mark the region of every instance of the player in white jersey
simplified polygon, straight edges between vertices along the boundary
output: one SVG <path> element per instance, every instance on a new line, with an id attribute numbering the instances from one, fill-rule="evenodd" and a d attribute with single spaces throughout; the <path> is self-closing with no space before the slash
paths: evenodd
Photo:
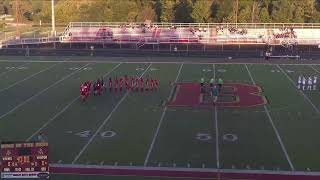
<path id="1" fill-rule="evenodd" d="M 304 77 L 302 77 L 302 90 L 305 90 L 306 78 Z"/>
<path id="2" fill-rule="evenodd" d="M 308 83 L 307 90 L 312 90 L 312 87 L 313 81 L 311 77 L 308 77 Z"/>
<path id="3" fill-rule="evenodd" d="M 314 76 L 313 81 L 313 90 L 316 90 L 317 82 L 317 76 Z"/>
<path id="4" fill-rule="evenodd" d="M 297 88 L 300 89 L 301 87 L 301 74 L 298 79 L 298 83 Z"/>

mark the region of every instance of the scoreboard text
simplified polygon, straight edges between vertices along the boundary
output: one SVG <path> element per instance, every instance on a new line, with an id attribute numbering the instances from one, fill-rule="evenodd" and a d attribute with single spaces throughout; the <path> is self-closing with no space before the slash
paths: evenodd
<path id="1" fill-rule="evenodd" d="M 1 146 L 1 178 L 40 178 L 49 177 L 49 171 L 48 148 L 48 142 L 26 142 L 24 143 L 2 143 Z"/>

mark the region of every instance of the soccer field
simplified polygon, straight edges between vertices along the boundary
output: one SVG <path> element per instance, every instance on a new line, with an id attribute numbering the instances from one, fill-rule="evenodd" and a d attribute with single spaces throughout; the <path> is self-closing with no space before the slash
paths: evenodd
<path id="1" fill-rule="evenodd" d="M 160 63 L 163 58 L 159 58 L 156 62 L 136 63 L 97 61 L 66 61 L 57 57 L 58 61 L 13 61 L 0 59 L 0 141 L 24 141 L 34 139 L 41 131 L 48 137 L 50 149 L 49 157 L 52 164 L 112 166 L 184 168 L 274 171 L 303 171 L 320 172 L 319 139 L 320 115 L 320 83 L 315 91 L 302 91 L 297 89 L 298 76 L 320 76 L 320 65 L 258 64 L 229 64 L 191 63 Z M 120 77 L 124 75 L 150 77 L 160 80 L 160 87 L 158 91 L 150 92 L 132 92 L 112 93 L 108 92 L 98 97 L 90 96 L 86 102 L 80 101 L 79 90 L 80 81 L 95 80 L 100 77 Z M 190 103 L 194 97 L 205 102 L 206 97 L 196 96 L 197 92 L 187 88 L 189 83 L 196 88 L 201 77 L 205 77 L 206 81 L 213 77 L 223 79 L 226 93 L 236 97 L 236 105 L 230 105 L 228 95 L 219 97 L 221 104 L 216 106 Z M 234 94 L 241 86 L 260 89 L 248 94 L 268 100 L 263 103 L 253 102 L 250 106 L 246 95 Z M 176 101 L 178 106 L 165 104 Z M 65 175 L 52 175 L 58 179 Z"/>

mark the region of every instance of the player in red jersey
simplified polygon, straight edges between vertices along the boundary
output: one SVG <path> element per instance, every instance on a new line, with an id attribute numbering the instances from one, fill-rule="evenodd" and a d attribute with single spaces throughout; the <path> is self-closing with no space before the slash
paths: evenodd
<path id="1" fill-rule="evenodd" d="M 82 101 L 85 101 L 88 95 L 87 92 L 88 88 L 86 84 L 86 83 L 82 84 L 80 86 L 80 92 Z"/>
<path id="2" fill-rule="evenodd" d="M 129 79 L 127 75 L 125 75 L 125 83 L 126 89 L 128 92 L 129 86 Z"/>
<path id="3" fill-rule="evenodd" d="M 134 85 L 135 81 L 134 77 L 132 77 L 131 80 L 131 91 L 135 90 L 134 89 L 134 87 L 135 83 Z"/>
<path id="4" fill-rule="evenodd" d="M 117 92 L 119 82 L 118 81 L 117 76 L 115 79 L 115 91 Z"/>
<path id="5" fill-rule="evenodd" d="M 154 81 L 151 77 L 150 79 L 150 90 L 153 91 L 154 85 Z"/>
<path id="6" fill-rule="evenodd" d="M 135 80 L 135 85 L 136 91 L 139 91 L 139 77 L 137 76 Z"/>
<path id="7" fill-rule="evenodd" d="M 111 93 L 112 91 L 112 78 L 110 76 L 109 81 L 109 89 Z"/>
<path id="8" fill-rule="evenodd" d="M 142 93 L 144 89 L 144 82 L 143 77 L 140 77 L 140 87 Z"/>
<path id="9" fill-rule="evenodd" d="M 123 78 L 121 76 L 119 80 L 120 82 L 119 86 L 120 84 L 120 92 L 122 92 L 123 80 Z"/>
<path id="10" fill-rule="evenodd" d="M 158 90 L 159 88 L 159 82 L 156 78 L 155 83 L 155 89 Z"/>
<path id="11" fill-rule="evenodd" d="M 146 81 L 146 85 L 145 90 L 148 91 L 149 87 L 149 79 L 147 77 Z"/>

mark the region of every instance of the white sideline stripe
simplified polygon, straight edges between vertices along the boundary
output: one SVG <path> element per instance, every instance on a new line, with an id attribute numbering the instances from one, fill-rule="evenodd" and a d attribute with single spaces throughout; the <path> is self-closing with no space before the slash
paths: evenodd
<path id="1" fill-rule="evenodd" d="M 45 92 L 52 87 L 56 85 L 64 80 L 68 78 L 79 71 L 83 68 L 89 65 L 91 63 L 89 63 L 85 65 L 76 71 L 73 72 L 69 74 L 63 78 L 59 80 L 53 84 L 42 90 L 36 94 L 32 96 L 26 100 L 16 106 L 10 110 L 6 113 L 0 116 L 0 120 L 4 117 L 11 113 L 28 102 L 34 98 L 40 95 Z"/>
<path id="2" fill-rule="evenodd" d="M 11 69 L 7 71 L 0 73 L 0 77 L 1 77 L 6 74 L 12 71 L 17 70 L 15 68 L 13 69 Z M 26 63 L 25 63 L 19 66 L 17 66 L 17 68 L 25 66 L 26 65 L 31 63 L 26 61 L 20 61 L 23 62 L 28 62 Z M 9 60 L 8 62 L 10 62 Z"/>
<path id="3" fill-rule="evenodd" d="M 10 89 L 10 88 L 15 86 L 23 82 L 36 76 L 41 73 L 46 71 L 54 67 L 59 64 L 61 63 L 56 63 L 58 64 L 55 64 L 47 68 L 42 70 L 27 77 L 8 86 L 8 87 L 1 89 L 0 88 L 0 93 L 8 89 Z"/>
<path id="4" fill-rule="evenodd" d="M 84 146 L 74 159 L 72 162 L 73 165 L 80 157 L 87 148 L 91 143 L 97 135 L 109 120 L 114 112 L 115 112 L 124 100 L 125 100 L 129 93 L 129 91 L 126 92 L 126 93 L 116 105 L 103 122 L 98 128 L 93 135 L 89 140 Z M 151 67 L 152 63 L 147 67 L 147 69 L 139 76 L 141 77 L 147 72 L 150 67 Z"/>
<path id="5" fill-rule="evenodd" d="M 297 91 L 300 92 L 304 97 L 312 106 L 317 113 L 320 114 L 320 111 L 310 99 L 303 91 L 299 90 Z M 295 88 L 296 88 L 296 83 L 292 80 L 290 76 L 288 75 L 287 74 L 278 64 L 277 66 L 288 79 L 292 83 Z"/>
<path id="6" fill-rule="evenodd" d="M 153 149 L 154 145 L 158 135 L 161 125 L 167 110 L 167 106 L 166 106 L 163 111 L 159 122 L 155 133 L 153 137 L 152 142 L 150 146 L 144 162 L 144 166 L 146 166 L 149 160 L 149 158 Z M 181 73 L 182 68 L 184 64 L 185 63 L 181 63 L 181 65 L 175 80 L 175 84 L 177 82 L 179 77 Z M 172 88 L 170 93 L 169 97 L 172 97 L 173 92 L 174 88 Z"/>
<path id="7" fill-rule="evenodd" d="M 72 100 L 72 101 L 68 103 L 68 105 L 64 107 L 61 111 L 57 113 L 50 119 L 41 127 L 30 136 L 26 141 L 30 141 L 32 138 L 33 137 L 41 131 L 49 124 L 53 121 L 64 112 L 75 102 L 82 96 L 77 96 L 77 97 Z M 104 77 L 108 75 L 120 66 L 123 63 L 120 63 L 116 66 L 110 71 L 104 75 L 102 76 Z"/>
<path id="8" fill-rule="evenodd" d="M 24 60 L 0 60 L 0 62 L 26 62 L 33 63 L 38 62 L 36 63 L 56 62 L 80 63 L 78 62 L 86 63 L 118 63 L 120 62 L 130 64 L 144 63 L 163 64 L 182 64 L 180 63 L 189 64 L 213 64 L 209 58 L 208 59 L 207 57 L 208 61 L 198 62 L 193 62 L 196 58 L 195 56 L 193 60 L 183 61 L 125 61 L 121 60 L 117 61 L 113 60 L 109 60 L 105 59 L 88 61 L 84 60 L 73 60 L 67 61 L 63 60 L 49 60 L 45 61 L 41 60 L 30 60 L 32 61 Z M 252 63 L 242 62 L 216 62 L 218 63 L 213 63 L 216 64 L 222 64 L 220 65 L 227 64 L 237 64 L 241 65 L 248 64 L 267 65 L 268 65 L 272 66 L 276 64 L 281 65 L 290 65 L 303 66 L 310 65 L 319 66 L 320 64 L 320 63 L 294 63 L 272 63 L 274 62 L 269 63 L 251 62 Z M 225 58 L 214 58 L 217 59 L 227 59 Z M 164 57 L 160 57 L 158 58 L 162 58 Z"/>
<path id="9" fill-rule="evenodd" d="M 192 172 L 207 172 L 226 173 L 230 173 L 251 174 L 261 174 L 280 175 L 292 175 L 313 176 L 320 176 L 320 172 L 298 171 L 285 171 L 263 170 L 258 170 L 236 169 L 226 169 L 204 168 L 197 168 L 167 167 L 159 167 L 131 166 L 123 166 L 101 165 L 94 165 L 72 164 L 50 164 L 50 167 L 69 168 L 75 168 L 96 169 L 108 169 L 129 170 L 138 170 L 155 171 L 153 170 L 162 171 L 169 171 L 173 172 L 177 171 Z"/>
<path id="10" fill-rule="evenodd" d="M 216 139 L 216 155 L 217 163 L 216 161 L 217 165 L 216 163 L 218 169 L 220 169 L 220 154 L 219 150 L 220 152 L 219 143 L 219 138 L 218 123 L 217 107 L 215 104 L 214 109 L 215 123 Z M 216 77 L 215 64 L 213 64 L 213 68 L 214 76 L 215 81 L 216 81 Z"/>
<path id="11" fill-rule="evenodd" d="M 295 169 L 288 154 L 283 142 L 277 129 L 272 119 L 268 109 L 267 109 L 266 105 L 264 105 L 264 109 L 272 126 L 273 129 L 276 134 L 277 137 L 282 149 L 289 164 L 292 171 L 296 170 Z M 247 70 L 253 84 L 256 85 L 256 84 L 251 74 L 251 73 L 246 64 L 245 65 L 245 66 Z"/>

